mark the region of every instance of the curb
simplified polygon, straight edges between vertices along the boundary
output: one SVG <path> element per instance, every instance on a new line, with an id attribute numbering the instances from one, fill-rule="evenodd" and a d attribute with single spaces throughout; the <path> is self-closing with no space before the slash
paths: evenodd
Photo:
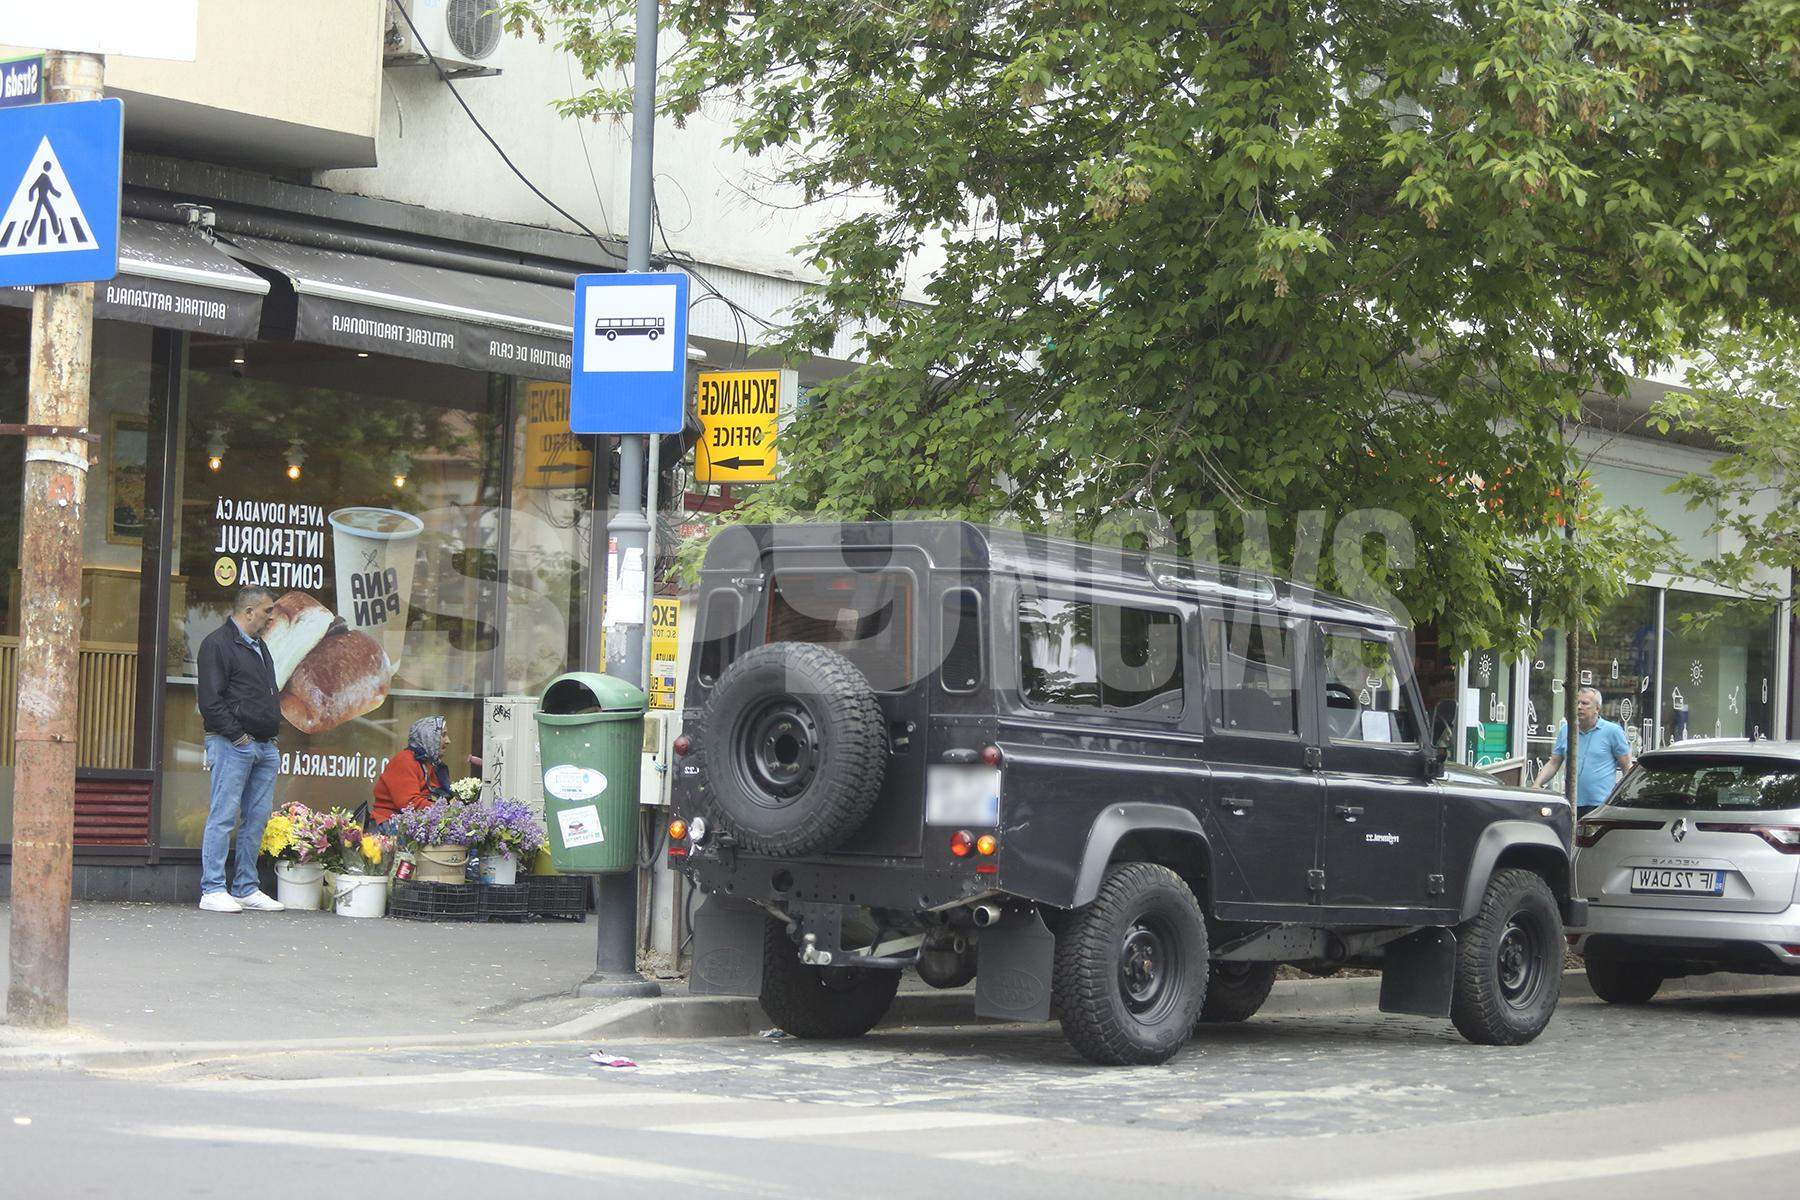
<path id="1" fill-rule="evenodd" d="M 0 1070 L 37 1068 L 118 1069 L 196 1065 L 221 1059 L 326 1052 L 507 1047 L 586 1040 L 598 1037 L 690 1040 L 751 1036 L 771 1024 L 753 997 L 667 996 L 612 1002 L 585 1015 L 546 1027 L 495 1030 L 490 1032 L 306 1039 L 287 1042 L 275 1051 L 268 1042 L 188 1041 L 103 1042 L 71 1033 L 34 1034 L 0 1028 Z M 1278 981 L 1260 1012 L 1265 1015 L 1288 1016 L 1377 1010 L 1380 977 Z M 946 991 L 901 992 L 880 1028 L 936 1028 L 1014 1024 L 975 1016 L 973 987 Z M 1670 981 L 1659 994 L 1659 999 L 1794 992 L 1794 985 L 1777 977 L 1719 974 Z M 1562 985 L 1563 1001 L 1591 1001 L 1595 998 L 1582 970 L 1565 970 Z"/>

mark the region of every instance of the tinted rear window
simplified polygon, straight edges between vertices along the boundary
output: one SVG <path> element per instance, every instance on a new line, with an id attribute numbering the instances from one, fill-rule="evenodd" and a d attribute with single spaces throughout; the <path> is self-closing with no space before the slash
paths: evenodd
<path id="1" fill-rule="evenodd" d="M 780 571 L 775 574 L 769 602 L 766 642 L 799 641 L 832 647 L 858 667 L 877 691 L 898 691 L 914 682 L 912 636 L 913 588 L 910 573 L 890 571 Z"/>
<path id="2" fill-rule="evenodd" d="M 1782 810 L 1800 808 L 1800 764 L 1769 760 L 1750 760 L 1725 756 L 1679 756 L 1646 760 L 1627 780 L 1611 803 L 1621 806 L 1650 809 L 1717 812 Z"/>

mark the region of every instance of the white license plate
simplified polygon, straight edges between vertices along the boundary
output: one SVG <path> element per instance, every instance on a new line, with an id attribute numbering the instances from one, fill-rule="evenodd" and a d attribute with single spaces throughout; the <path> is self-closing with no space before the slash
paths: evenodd
<path id="1" fill-rule="evenodd" d="M 1631 889 L 1632 893 L 1663 893 L 1709 895 L 1722 895 L 1725 872 L 1712 870 L 1649 868 L 1632 868 Z"/>
<path id="2" fill-rule="evenodd" d="M 998 825 L 1000 778 L 1000 770 L 983 766 L 945 765 L 929 765 L 927 771 L 926 819 L 931 825 L 992 827 Z"/>

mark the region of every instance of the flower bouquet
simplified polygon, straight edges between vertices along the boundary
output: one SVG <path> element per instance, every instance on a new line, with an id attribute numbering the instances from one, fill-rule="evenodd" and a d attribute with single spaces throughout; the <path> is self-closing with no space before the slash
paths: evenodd
<path id="1" fill-rule="evenodd" d="M 500 800 L 473 806 L 469 814 L 469 826 L 481 861 L 483 881 L 492 884 L 511 884 L 516 882 L 519 863 L 531 859 L 546 842 L 545 828 L 526 805 L 518 801 Z"/>
<path id="2" fill-rule="evenodd" d="M 275 873 L 277 880 L 277 897 L 287 908 L 295 910 L 317 910 L 322 907 L 324 871 L 323 851 L 319 843 L 321 814 L 299 802 L 289 802 L 273 812 L 264 828 L 261 850 L 275 859 Z"/>
<path id="3" fill-rule="evenodd" d="M 471 824 L 471 811 L 473 806 L 450 800 L 401 811 L 395 818 L 395 836 L 399 844 L 411 851 L 415 863 L 414 878 L 424 882 L 463 883 L 470 847 L 480 841 Z"/>

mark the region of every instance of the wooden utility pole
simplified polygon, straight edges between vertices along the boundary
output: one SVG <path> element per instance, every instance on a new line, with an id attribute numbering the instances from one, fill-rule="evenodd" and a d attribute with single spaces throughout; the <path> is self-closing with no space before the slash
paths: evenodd
<path id="1" fill-rule="evenodd" d="M 67 1025 L 77 701 L 76 697 L 84 509 L 89 455 L 88 430 L 94 284 L 38 285 L 33 298 L 28 412 L 21 519 L 21 637 L 18 666 L 11 888 L 10 979 L 6 1019 L 13 1024 L 49 1027 Z M 47 102 L 100 100 L 105 60 L 97 54 L 53 52 L 46 56 Z"/>

